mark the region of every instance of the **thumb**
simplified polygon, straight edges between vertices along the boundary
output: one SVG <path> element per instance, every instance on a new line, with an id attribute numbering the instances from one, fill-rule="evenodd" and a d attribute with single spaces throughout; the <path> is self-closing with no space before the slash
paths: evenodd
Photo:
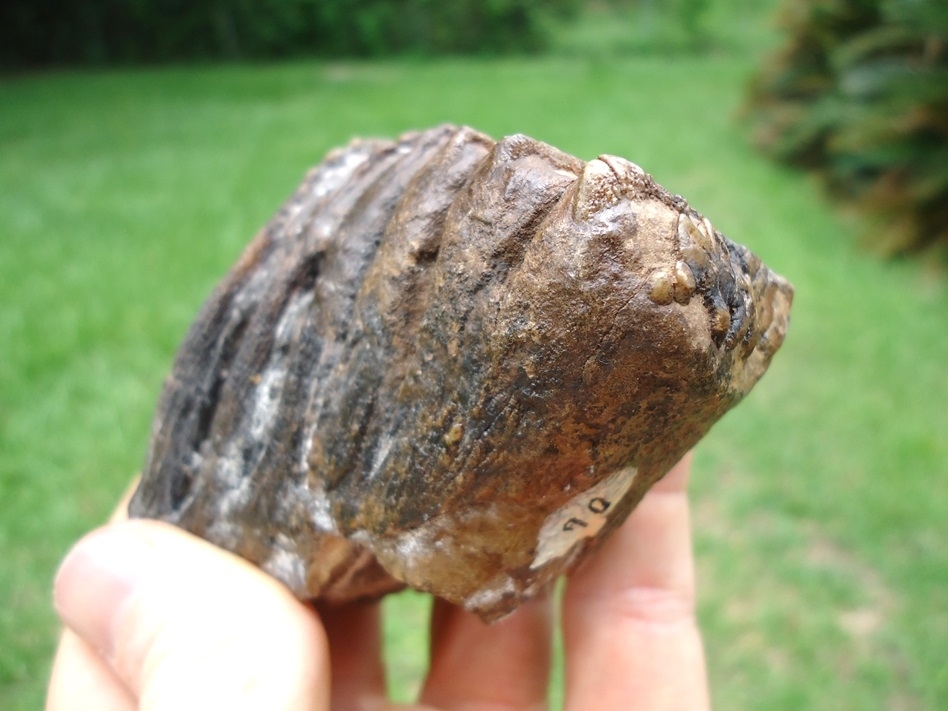
<path id="1" fill-rule="evenodd" d="M 329 708 L 329 668 L 326 635 L 314 612 L 294 598 L 286 588 L 247 562 L 170 525 L 153 521 L 136 520 L 109 525 L 84 537 L 66 557 L 55 579 L 54 596 L 55 608 L 67 626 L 100 654 L 142 709 L 178 711 L 213 708 L 323 711 Z"/>

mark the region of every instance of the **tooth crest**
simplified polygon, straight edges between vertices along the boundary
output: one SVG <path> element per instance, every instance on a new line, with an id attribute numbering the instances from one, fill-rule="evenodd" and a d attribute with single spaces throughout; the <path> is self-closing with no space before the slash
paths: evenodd
<path id="1" fill-rule="evenodd" d="M 696 282 L 695 277 L 690 267 L 683 261 L 678 261 L 675 266 L 673 291 L 675 300 L 681 304 L 687 304 L 690 300 L 696 289 Z"/>
<path id="2" fill-rule="evenodd" d="M 647 176 L 646 172 L 638 165 L 624 158 L 608 154 L 601 154 L 597 159 L 608 165 L 619 179 L 628 182 L 641 179 Z"/>
<path id="3" fill-rule="evenodd" d="M 599 212 L 618 203 L 620 198 L 620 194 L 616 184 L 616 177 L 609 165 L 598 159 L 587 162 L 580 180 L 575 205 L 574 214 L 579 219 L 584 219 L 595 213 Z"/>
<path id="4" fill-rule="evenodd" d="M 702 217 L 701 222 L 701 227 L 703 227 L 703 234 L 705 234 L 709 240 L 714 241 L 715 234 L 716 232 L 712 224 L 707 217 Z"/>
<path id="5" fill-rule="evenodd" d="M 674 299 L 674 276 L 666 269 L 659 269 L 652 273 L 650 277 L 649 299 L 654 303 L 658 305 L 666 305 L 671 304 Z"/>
<path id="6" fill-rule="evenodd" d="M 698 223 L 686 212 L 682 212 L 679 216 L 678 229 L 679 238 L 683 245 L 690 241 L 698 245 L 706 251 L 711 251 L 713 248 L 713 230 L 709 233 L 706 228 L 711 224 L 704 218 Z"/>

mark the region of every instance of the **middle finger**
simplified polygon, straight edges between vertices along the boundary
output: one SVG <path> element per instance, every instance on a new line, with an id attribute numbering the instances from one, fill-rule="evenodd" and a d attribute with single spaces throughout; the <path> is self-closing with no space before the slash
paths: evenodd
<path id="1" fill-rule="evenodd" d="M 552 607 L 548 594 L 526 603 L 509 616 L 488 626 L 475 615 L 441 600 L 435 600 L 432 621 L 430 670 L 421 697 L 422 702 L 447 711 L 459 709 L 470 711 L 481 708 L 545 709 L 550 667 L 552 628 Z"/>

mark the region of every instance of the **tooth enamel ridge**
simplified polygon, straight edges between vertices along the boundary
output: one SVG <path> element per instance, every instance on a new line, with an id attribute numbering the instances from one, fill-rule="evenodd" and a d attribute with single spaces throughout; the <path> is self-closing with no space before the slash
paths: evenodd
<path id="1" fill-rule="evenodd" d="M 520 134 L 497 141 L 467 127 L 441 126 L 389 140 L 359 140 L 329 153 L 248 247 L 205 304 L 181 345 L 157 408 L 142 479 L 129 507 L 130 515 L 167 520 L 259 564 L 300 596 L 334 603 L 377 597 L 407 585 L 445 598 L 491 620 L 505 615 L 577 564 L 622 522 L 649 488 L 758 382 L 785 337 L 793 291 L 791 285 L 630 161 L 606 154 L 587 162 Z"/>

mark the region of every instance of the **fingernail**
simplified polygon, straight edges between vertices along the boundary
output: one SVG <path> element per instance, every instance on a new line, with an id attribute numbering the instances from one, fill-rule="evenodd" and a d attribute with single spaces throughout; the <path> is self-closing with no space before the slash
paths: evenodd
<path id="1" fill-rule="evenodd" d="M 119 524 L 105 527 L 86 536 L 67 554 L 56 575 L 54 583 L 54 606 L 62 621 L 107 659 L 112 656 L 114 621 L 131 595 L 146 569 L 151 555 L 151 547 L 144 537 L 138 534 L 134 525 Z"/>

